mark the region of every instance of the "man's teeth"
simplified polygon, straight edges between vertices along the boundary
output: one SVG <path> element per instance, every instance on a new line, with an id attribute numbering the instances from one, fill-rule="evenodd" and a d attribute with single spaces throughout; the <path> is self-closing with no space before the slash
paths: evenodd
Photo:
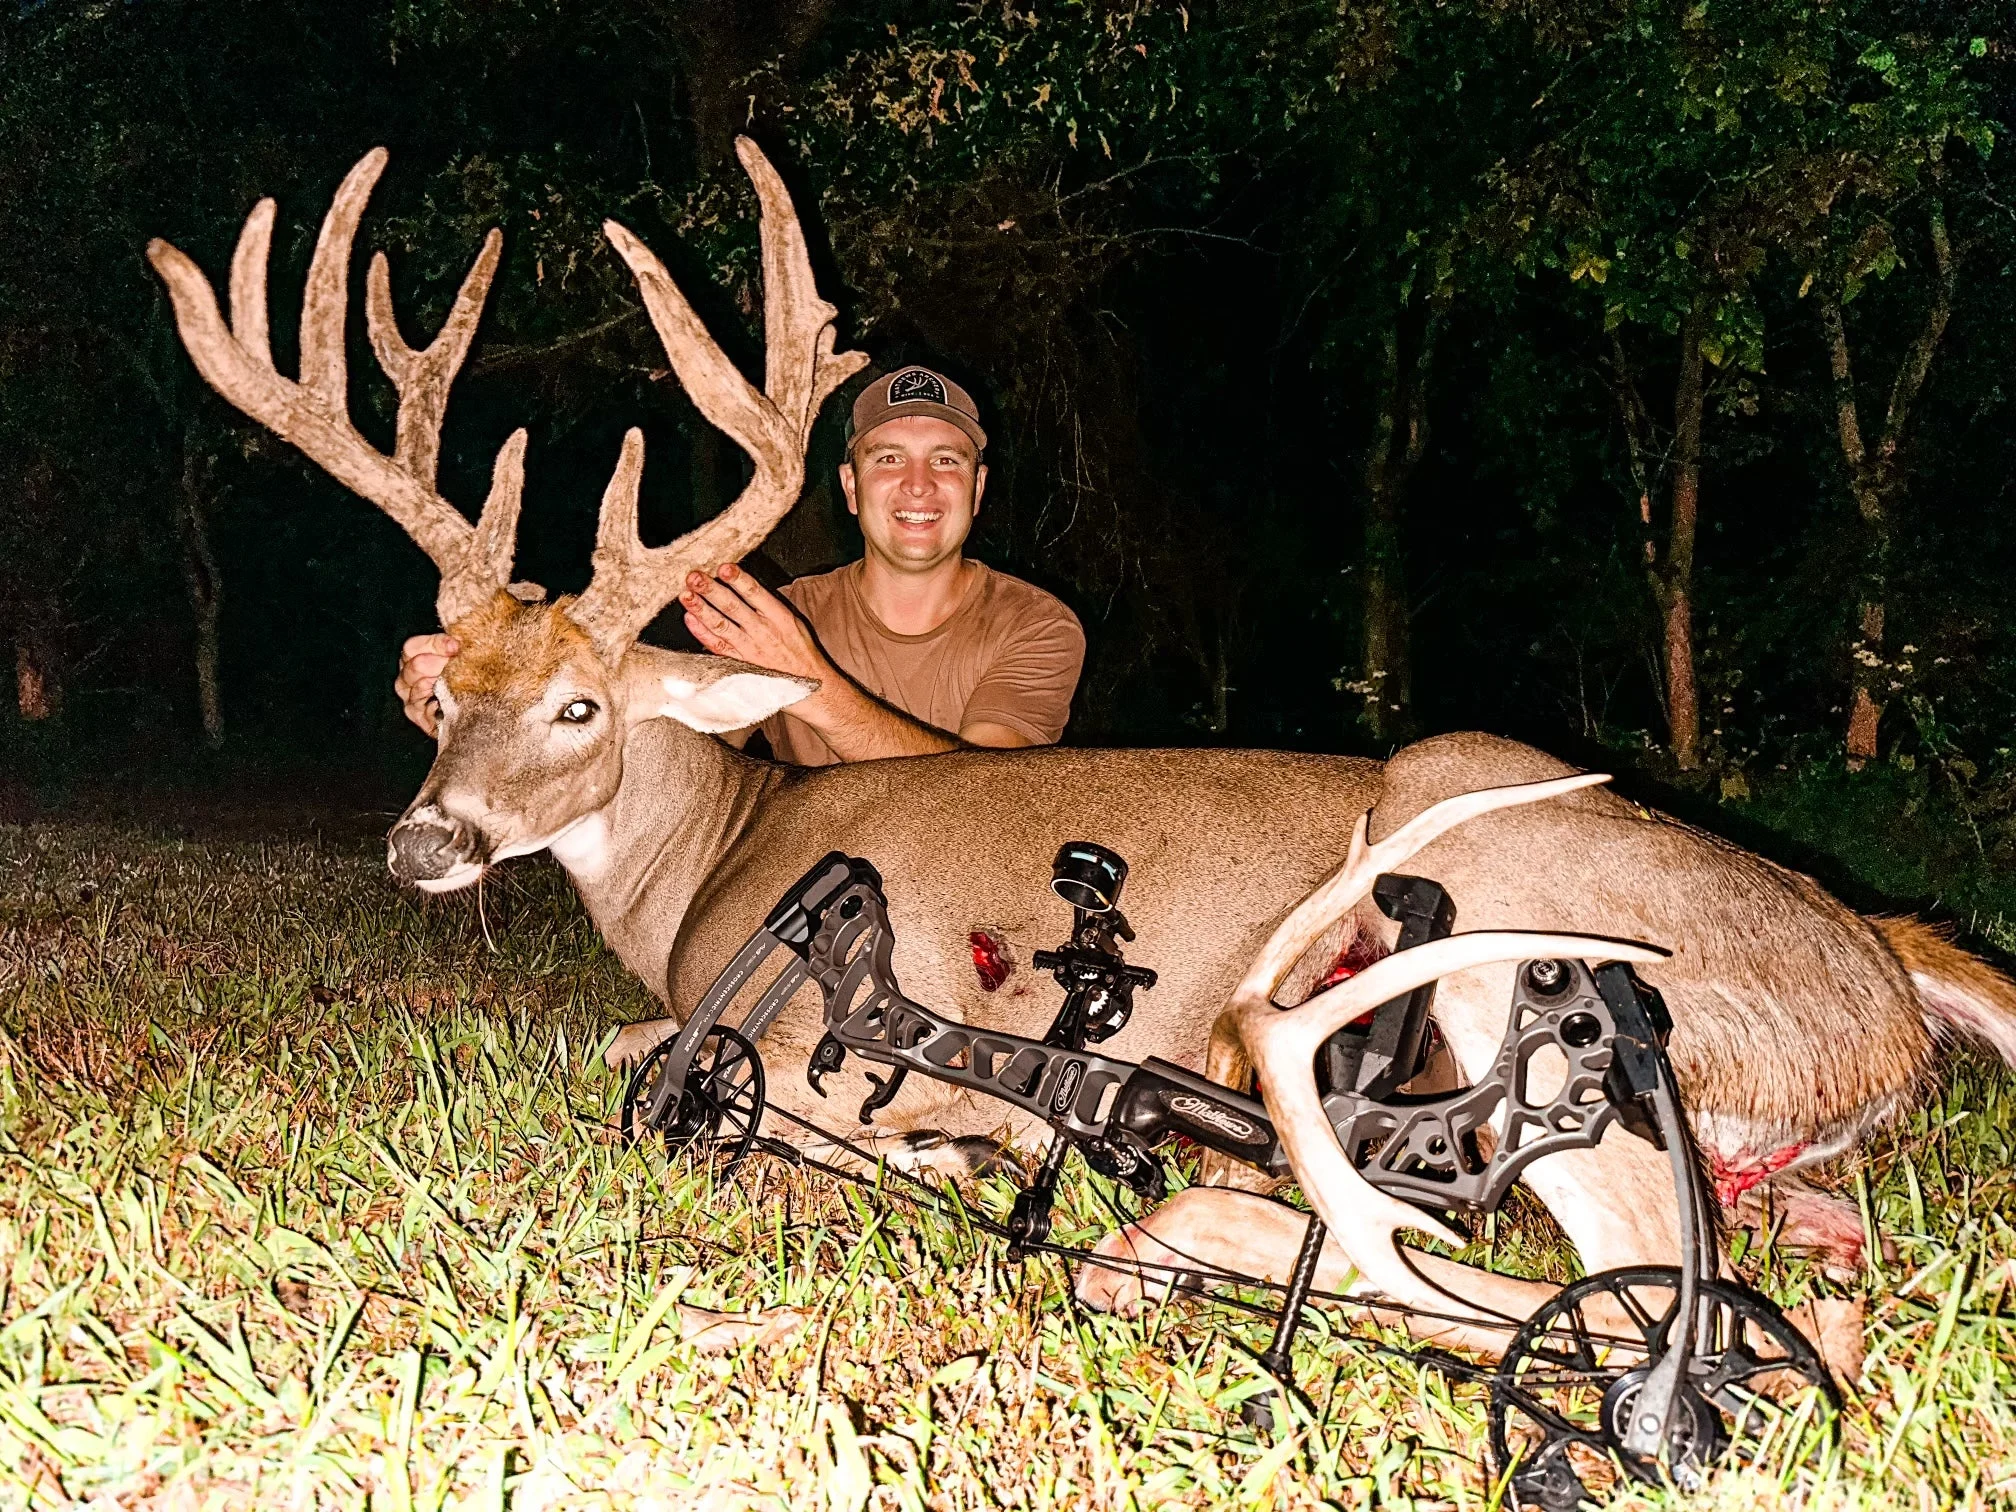
<path id="1" fill-rule="evenodd" d="M 918 524 L 934 522 L 941 517 L 939 512 L 900 511 L 895 511 L 895 516 L 899 521 Z"/>

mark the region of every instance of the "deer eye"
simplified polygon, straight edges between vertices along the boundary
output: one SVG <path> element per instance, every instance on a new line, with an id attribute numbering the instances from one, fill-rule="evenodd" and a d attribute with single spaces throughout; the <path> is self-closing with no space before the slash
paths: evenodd
<path id="1" fill-rule="evenodd" d="M 558 715 L 559 721 L 577 725 L 588 723 L 596 713 L 598 706 L 592 701 L 585 699 L 576 699 L 563 706 Z"/>

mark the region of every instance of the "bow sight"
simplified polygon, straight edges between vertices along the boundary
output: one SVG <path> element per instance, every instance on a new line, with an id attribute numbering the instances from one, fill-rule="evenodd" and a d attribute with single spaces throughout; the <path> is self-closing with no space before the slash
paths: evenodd
<path id="1" fill-rule="evenodd" d="M 1324 1111 L 1346 1156 L 1373 1187 L 1434 1213 L 1460 1219 L 1493 1212 L 1528 1164 L 1561 1150 L 1594 1147 L 1615 1123 L 1668 1153 L 1679 1199 L 1681 1265 L 1603 1272 L 1567 1287 L 1517 1330 L 1490 1382 L 1492 1447 L 1520 1504 L 1572 1509 L 1587 1493 L 1589 1473 L 1697 1483 L 1705 1464 L 1779 1432 L 1830 1435 L 1839 1395 L 1816 1351 L 1765 1297 L 1717 1277 L 1713 1216 L 1664 1048 L 1672 1024 L 1660 996 L 1624 964 L 1534 959 L 1516 971 L 1505 1036 L 1487 1074 L 1468 1087 L 1438 1096 L 1407 1091 L 1430 1057 L 1433 983 L 1386 1002 L 1324 1043 L 1314 1066 Z M 640 1065 L 625 1096 L 623 1127 L 660 1130 L 674 1144 L 710 1139 L 738 1160 L 750 1149 L 763 1113 L 764 1079 L 755 1043 L 808 980 L 823 994 L 826 1028 L 806 1071 L 814 1090 L 852 1054 L 889 1070 L 857 1113 L 866 1126 L 912 1071 L 1009 1102 L 1055 1131 L 1035 1179 L 1017 1196 L 1005 1229 L 1012 1255 L 1046 1242 L 1057 1181 L 1072 1150 L 1093 1170 L 1153 1201 L 1167 1189 L 1159 1147 L 1178 1136 L 1282 1178 L 1293 1175 L 1263 1103 L 1156 1057 L 1129 1063 L 1091 1050 L 1127 1025 L 1134 991 L 1153 989 L 1157 974 L 1123 959 L 1135 935 L 1118 907 L 1128 868 L 1117 854 L 1088 842 L 1068 842 L 1055 857 L 1051 886 L 1075 911 L 1068 941 L 1032 957 L 1066 992 L 1049 1032 L 1037 1040 L 948 1019 L 905 997 L 890 965 L 894 938 L 879 872 L 864 859 L 831 852 L 795 883 L 710 988 L 680 1031 Z M 1451 933 L 1456 908 L 1433 880 L 1387 873 L 1372 892 L 1405 950 Z M 1263 1364 L 1278 1381 L 1292 1382 L 1289 1351 L 1326 1237 L 1312 1217 Z M 719 1019 L 776 950 L 790 957 L 734 1030 Z M 1272 1423 L 1265 1396 L 1248 1399 L 1248 1421 Z"/>

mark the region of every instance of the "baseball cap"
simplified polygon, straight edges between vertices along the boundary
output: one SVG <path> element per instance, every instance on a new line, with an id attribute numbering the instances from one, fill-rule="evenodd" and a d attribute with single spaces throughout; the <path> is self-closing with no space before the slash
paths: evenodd
<path id="1" fill-rule="evenodd" d="M 960 429 L 984 452 L 987 437 L 979 422 L 978 409 L 968 392 L 945 376 L 929 368 L 912 365 L 873 379 L 854 400 L 847 437 L 848 443 L 887 421 L 914 415 L 943 419 Z"/>

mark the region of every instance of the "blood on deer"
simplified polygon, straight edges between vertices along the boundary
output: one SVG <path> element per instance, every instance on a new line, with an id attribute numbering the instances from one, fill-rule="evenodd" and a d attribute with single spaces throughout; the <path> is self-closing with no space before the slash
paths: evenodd
<path id="1" fill-rule="evenodd" d="M 1006 940 L 994 931 L 986 929 L 975 929 L 968 934 L 972 962 L 982 990 L 991 993 L 997 991 L 1008 979 L 1013 969 Z"/>

